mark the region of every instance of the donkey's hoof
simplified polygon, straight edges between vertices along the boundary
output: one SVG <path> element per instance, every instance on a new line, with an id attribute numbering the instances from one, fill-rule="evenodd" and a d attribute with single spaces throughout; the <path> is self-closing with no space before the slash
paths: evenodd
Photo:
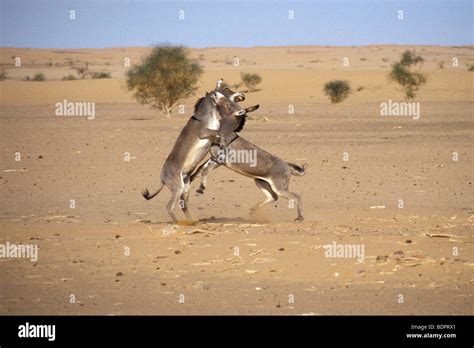
<path id="1" fill-rule="evenodd" d="M 298 216 L 295 220 L 294 218 L 294 222 L 299 223 L 303 222 L 304 218 L 302 216 Z"/>
<path id="2" fill-rule="evenodd" d="M 197 196 L 204 194 L 204 190 L 202 188 L 198 188 L 196 191 L 196 195 L 199 195 Z"/>

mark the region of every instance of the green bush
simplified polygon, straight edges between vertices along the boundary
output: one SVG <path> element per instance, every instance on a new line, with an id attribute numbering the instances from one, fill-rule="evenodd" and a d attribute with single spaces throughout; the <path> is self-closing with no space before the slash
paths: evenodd
<path id="1" fill-rule="evenodd" d="M 256 90 L 256 86 L 261 83 L 262 79 L 260 75 L 256 73 L 241 73 L 241 79 L 243 83 L 247 88 L 250 92 L 254 91 Z"/>
<path id="2" fill-rule="evenodd" d="M 155 47 L 149 56 L 144 60 L 142 64 L 132 67 L 127 73 L 127 87 L 130 91 L 134 90 L 134 96 L 140 104 L 149 104 L 154 108 L 159 108 L 168 118 L 171 114 L 172 110 L 182 99 L 187 98 L 193 95 L 197 88 L 197 83 L 203 71 L 199 61 L 189 57 L 189 50 L 182 46 L 161 45 Z"/>
<path id="3" fill-rule="evenodd" d="M 414 52 L 408 50 L 403 53 L 401 58 L 399 62 L 394 63 L 392 66 L 392 70 L 389 75 L 389 77 L 392 81 L 396 82 L 401 85 L 404 89 L 405 95 L 407 100 L 414 99 L 416 93 L 422 85 L 426 83 L 426 76 L 419 72 L 413 70 L 424 61 L 421 56 L 417 56 Z"/>
<path id="4" fill-rule="evenodd" d="M 324 91 L 328 96 L 332 103 L 337 103 L 341 102 L 348 97 L 351 92 L 350 84 L 346 81 L 336 80 L 332 80 L 334 81 L 327 82 L 324 86 Z"/>

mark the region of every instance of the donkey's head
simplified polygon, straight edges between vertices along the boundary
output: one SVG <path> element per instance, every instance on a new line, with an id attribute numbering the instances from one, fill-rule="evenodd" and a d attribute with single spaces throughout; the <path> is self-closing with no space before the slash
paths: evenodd
<path id="1" fill-rule="evenodd" d="M 244 101 L 245 97 L 243 93 L 233 91 L 229 88 L 227 84 L 226 85 L 221 77 L 216 83 L 216 87 L 215 92 L 219 92 L 232 101 L 238 103 L 236 102 Z M 258 105 L 251 106 L 244 109 L 245 113 L 242 115 L 237 117 L 234 122 L 235 126 L 233 131 L 237 133 L 243 129 L 246 122 L 246 114 L 254 111 L 258 109 L 260 105 L 256 104 Z"/>
<path id="2" fill-rule="evenodd" d="M 225 82 L 224 84 L 224 80 L 221 78 L 216 82 L 216 86 L 215 91 L 218 92 L 222 93 L 225 97 L 229 98 L 231 101 L 236 102 L 241 102 L 245 100 L 245 95 L 242 93 L 233 91 Z"/>
<path id="3" fill-rule="evenodd" d="M 227 84 L 224 83 L 223 79 L 219 79 L 216 83 L 216 85 L 215 92 L 219 92 L 232 101 L 237 103 L 245 100 L 245 95 L 242 93 L 233 91 L 233 90 L 229 88 Z M 259 108 L 259 104 L 253 106 L 245 108 L 246 113 L 252 112 L 258 109 Z"/>
<path id="4" fill-rule="evenodd" d="M 225 119 L 241 117 L 246 114 L 246 110 L 244 109 L 235 102 L 218 91 L 211 92 L 211 99 L 214 106 L 215 106 L 221 117 Z"/>

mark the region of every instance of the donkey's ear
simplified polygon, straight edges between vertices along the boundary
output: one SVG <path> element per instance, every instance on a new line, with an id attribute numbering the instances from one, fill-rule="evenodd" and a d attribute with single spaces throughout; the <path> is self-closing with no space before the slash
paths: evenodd
<path id="1" fill-rule="evenodd" d="M 220 88 L 224 81 L 222 78 L 218 80 L 217 79 L 216 86 L 216 90 Z"/>
<path id="2" fill-rule="evenodd" d="M 258 105 L 250 106 L 252 107 L 247 107 L 245 110 L 246 113 L 252 112 L 258 109 L 259 107 L 259 103 Z"/>
<path id="3" fill-rule="evenodd" d="M 213 105 L 217 105 L 219 100 L 219 99 L 224 98 L 226 97 L 221 93 L 217 91 L 212 93 L 211 98 Z"/>

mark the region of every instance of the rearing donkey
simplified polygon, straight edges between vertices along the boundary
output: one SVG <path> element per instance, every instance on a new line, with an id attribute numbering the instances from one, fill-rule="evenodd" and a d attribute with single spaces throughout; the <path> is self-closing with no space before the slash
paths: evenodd
<path id="1" fill-rule="evenodd" d="M 173 223 L 177 223 L 178 221 L 174 212 L 175 204 L 181 199 L 180 206 L 189 222 L 194 221 L 188 209 L 188 201 L 189 195 L 191 174 L 203 159 L 210 148 L 212 143 L 219 134 L 220 123 L 225 120 L 242 117 L 246 114 L 246 110 L 241 108 L 238 104 L 228 98 L 217 90 L 211 93 L 208 93 L 196 103 L 195 111 L 193 115 L 182 130 L 171 152 L 164 163 L 161 174 L 161 185 L 155 193 L 151 194 L 146 188 L 142 193 L 145 199 L 149 200 L 158 195 L 165 185 L 171 190 L 171 197 L 166 207 L 168 213 L 172 219 Z M 239 95 L 234 95 L 234 99 Z"/>
<path id="2" fill-rule="evenodd" d="M 279 196 L 291 200 L 295 203 L 298 215 L 295 221 L 299 222 L 303 221 L 301 197 L 297 194 L 289 191 L 289 183 L 291 175 L 301 176 L 305 174 L 305 168 L 285 161 L 269 153 L 234 133 L 232 138 L 229 140 L 224 150 L 214 142 L 210 150 L 211 157 L 208 161 L 201 165 L 191 176 L 191 183 L 197 176 L 201 175 L 201 183 L 197 193 L 203 194 L 206 187 L 206 181 L 209 171 L 222 165 L 238 173 L 254 179 L 257 186 L 265 195 L 265 199 L 251 208 L 251 214 L 254 214 L 257 210 L 270 203 L 277 201 Z M 239 153 L 245 155 L 241 157 L 249 159 L 252 152 L 255 156 L 255 161 L 235 161 L 239 156 L 234 155 Z M 230 157 L 229 154 L 235 154 Z"/>

